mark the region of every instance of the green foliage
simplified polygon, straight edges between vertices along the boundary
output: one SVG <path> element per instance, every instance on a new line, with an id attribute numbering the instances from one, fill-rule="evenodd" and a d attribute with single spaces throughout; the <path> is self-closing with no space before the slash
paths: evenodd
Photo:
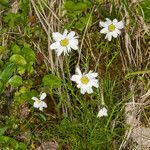
<path id="1" fill-rule="evenodd" d="M 140 3 L 142 4 L 140 4 L 144 13 L 145 20 L 148 22 L 150 22 L 150 1 L 145 0 Z"/>
<path id="2" fill-rule="evenodd" d="M 70 28 L 74 28 L 79 30 L 80 31 L 81 31 L 86 27 L 87 23 L 89 27 L 91 26 L 92 22 L 92 15 L 91 17 L 90 12 L 88 13 L 84 11 L 86 11 L 91 9 L 93 5 L 92 6 L 92 2 L 85 0 L 87 1 L 74 2 L 73 0 L 69 0 L 65 2 L 64 7 L 67 12 L 67 16 L 69 17 L 71 24 L 68 24 L 67 27 Z"/>
<path id="3" fill-rule="evenodd" d="M 0 76 L 0 80 L 2 80 L 5 84 L 7 82 L 12 75 L 15 69 L 16 69 L 16 65 L 13 63 L 11 64 L 9 64 L 3 71 Z"/>
<path id="4" fill-rule="evenodd" d="M 7 8 L 10 6 L 9 1 L 10 0 L 0 0 L 0 9 Z"/>
<path id="5" fill-rule="evenodd" d="M 16 66 L 13 62 L 12 64 L 10 64 L 4 69 L 0 75 L 0 94 L 3 90 L 3 89 L 6 85 L 6 84 L 10 78 L 13 74 L 14 70 L 15 72 Z"/>
<path id="6" fill-rule="evenodd" d="M 4 53 L 6 50 L 7 49 L 3 46 L 0 46 L 0 55 Z"/>
<path id="7" fill-rule="evenodd" d="M 0 136 L 0 145 L 2 146 L 1 149 L 2 147 L 5 148 L 3 147 L 7 148 L 5 147 L 11 148 L 17 150 L 26 150 L 27 148 L 26 144 L 23 143 L 18 141 L 13 138 L 6 136 Z"/>
<path id="8" fill-rule="evenodd" d="M 9 127 L 4 127 L 0 128 L 0 136 L 3 135 L 8 128 Z"/>
<path id="9" fill-rule="evenodd" d="M 25 66 L 27 63 L 25 59 L 22 55 L 16 54 L 12 55 L 10 58 L 10 62 L 16 63 L 18 65 Z"/>
<path id="10" fill-rule="evenodd" d="M 11 47 L 13 53 L 15 54 L 19 53 L 21 49 L 20 48 L 17 44 L 12 45 L 12 49 Z"/>
<path id="11" fill-rule="evenodd" d="M 34 62 L 35 64 L 36 57 L 34 52 L 30 47 L 26 45 L 22 48 L 21 49 L 18 45 L 14 44 L 12 47 L 12 51 L 14 54 L 10 57 L 10 61 L 15 63 L 19 66 L 18 67 L 17 69 L 19 74 L 21 75 L 25 73 L 26 70 L 28 73 L 32 73 L 34 71 L 33 66 Z"/>
<path id="12" fill-rule="evenodd" d="M 20 19 L 20 14 L 10 13 L 9 13 L 4 17 L 4 21 L 8 24 L 8 26 L 12 28 L 16 26 L 16 23 L 17 25 L 19 21 L 20 23 L 21 17 Z"/>
<path id="13" fill-rule="evenodd" d="M 13 87 L 18 87 L 23 84 L 22 79 L 20 76 L 16 75 L 15 75 L 9 79 L 8 83 Z"/>
<path id="14" fill-rule="evenodd" d="M 48 74 L 50 75 L 45 75 L 42 80 L 44 86 L 49 88 L 50 90 L 51 91 L 56 88 L 58 88 L 62 85 L 61 80 L 60 78 L 52 74 Z"/>

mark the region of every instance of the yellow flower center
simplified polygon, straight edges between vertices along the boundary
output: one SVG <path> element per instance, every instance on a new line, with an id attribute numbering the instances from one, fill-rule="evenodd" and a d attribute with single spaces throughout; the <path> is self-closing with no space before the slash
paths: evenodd
<path id="1" fill-rule="evenodd" d="M 60 45 L 64 47 L 65 47 L 69 44 L 69 40 L 68 39 L 64 39 L 60 41 Z"/>
<path id="2" fill-rule="evenodd" d="M 114 27 L 116 26 L 112 24 L 108 26 L 108 30 L 111 32 L 115 30 L 116 27 Z"/>
<path id="3" fill-rule="evenodd" d="M 88 77 L 84 76 L 80 79 L 82 83 L 83 84 L 87 84 L 89 81 Z"/>

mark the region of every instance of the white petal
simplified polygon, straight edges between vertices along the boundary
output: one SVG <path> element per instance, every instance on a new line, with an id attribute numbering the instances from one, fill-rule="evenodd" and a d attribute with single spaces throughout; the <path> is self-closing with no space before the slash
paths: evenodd
<path id="1" fill-rule="evenodd" d="M 30 99 L 37 101 L 39 99 L 37 97 L 33 97 Z"/>
<path id="2" fill-rule="evenodd" d="M 66 38 L 68 31 L 69 30 L 65 29 L 63 34 L 64 35 L 62 36 Z"/>
<path id="3" fill-rule="evenodd" d="M 118 22 L 117 19 L 114 19 L 113 21 L 113 25 L 115 25 L 116 26 Z"/>
<path id="4" fill-rule="evenodd" d="M 78 82 L 80 80 L 80 76 L 78 75 L 73 75 L 71 78 L 72 81 Z"/>
<path id="5" fill-rule="evenodd" d="M 46 93 L 42 93 L 40 97 L 40 100 L 44 100 L 46 96 Z"/>
<path id="6" fill-rule="evenodd" d="M 47 105 L 44 101 L 42 104 L 42 107 L 47 108 Z"/>
<path id="7" fill-rule="evenodd" d="M 82 75 L 81 71 L 79 67 L 76 67 L 76 70 L 75 70 L 78 75 L 82 76 Z"/>
<path id="8" fill-rule="evenodd" d="M 76 32 L 72 31 L 67 35 L 67 39 L 72 39 L 75 35 L 75 33 Z"/>
<path id="9" fill-rule="evenodd" d="M 120 35 L 121 33 L 121 31 L 119 29 L 115 29 L 115 32 Z"/>
<path id="10" fill-rule="evenodd" d="M 59 48 L 60 45 L 59 42 L 56 42 L 50 45 L 51 50 L 52 49 L 56 49 Z"/>
<path id="11" fill-rule="evenodd" d="M 85 75 L 90 78 L 94 78 L 98 76 L 98 73 L 96 73 L 91 71 L 90 70 L 88 74 Z"/>
<path id="12" fill-rule="evenodd" d="M 70 53 L 71 49 L 70 44 L 69 46 L 68 44 L 66 48 L 68 53 L 69 51 Z"/>
<path id="13" fill-rule="evenodd" d="M 112 22 L 110 19 L 106 18 L 107 25 L 108 23 L 109 25 L 113 23 Z"/>
<path id="14" fill-rule="evenodd" d="M 72 49 L 77 50 L 78 48 L 78 40 L 76 39 L 73 39 L 69 40 L 69 45 Z"/>
<path id="15" fill-rule="evenodd" d="M 112 34 L 112 35 L 115 39 L 118 35 L 116 31 L 113 31 Z"/>
<path id="16" fill-rule="evenodd" d="M 112 38 L 112 34 L 110 33 L 107 34 L 108 41 L 111 41 Z"/>
<path id="17" fill-rule="evenodd" d="M 100 32 L 101 33 L 105 33 L 103 34 L 108 33 L 108 29 L 107 28 L 103 28 Z"/>
<path id="18" fill-rule="evenodd" d="M 123 21 L 121 21 L 117 23 L 116 28 L 121 29 L 124 27 Z"/>
<path id="19" fill-rule="evenodd" d="M 39 104 L 36 100 L 33 105 L 33 107 L 38 108 L 40 107 L 40 102 Z"/>
<path id="20" fill-rule="evenodd" d="M 80 92 L 81 90 L 81 94 L 85 94 L 86 92 L 87 91 L 83 88 L 81 88 Z"/>
<path id="21" fill-rule="evenodd" d="M 104 106 L 103 108 L 99 110 L 97 117 L 108 116 L 107 110 Z"/>
<path id="22" fill-rule="evenodd" d="M 60 56 L 65 50 L 66 52 L 66 47 L 63 47 L 61 46 L 57 49 L 56 50 L 57 56 Z"/>
<path id="23" fill-rule="evenodd" d="M 87 89 L 87 93 L 89 94 L 93 93 L 93 89 L 90 87 L 88 88 Z"/>
<path id="24" fill-rule="evenodd" d="M 99 22 L 99 25 L 103 27 L 108 27 L 109 23 L 108 25 L 106 22 Z"/>
<path id="25" fill-rule="evenodd" d="M 94 79 L 92 80 L 91 81 L 91 85 L 97 88 L 99 87 L 98 80 L 99 79 Z"/>
<path id="26" fill-rule="evenodd" d="M 58 33 L 60 32 L 55 32 L 51 34 L 53 35 L 52 36 L 55 41 L 61 41 L 63 37 L 62 34 Z"/>

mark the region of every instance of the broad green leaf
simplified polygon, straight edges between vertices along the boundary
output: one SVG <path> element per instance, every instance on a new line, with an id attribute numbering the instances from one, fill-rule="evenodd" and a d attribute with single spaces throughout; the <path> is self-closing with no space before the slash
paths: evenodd
<path id="1" fill-rule="evenodd" d="M 6 7 L 9 7 L 10 6 L 9 1 L 10 0 L 0 0 L 0 9 L 2 9 Z"/>
<path id="2" fill-rule="evenodd" d="M 26 101 L 32 105 L 33 105 L 34 102 L 31 98 L 39 94 L 35 91 L 33 90 L 31 91 L 27 91 L 21 94 L 21 98 Z"/>
<path id="3" fill-rule="evenodd" d="M 43 85 L 49 87 L 50 89 L 51 90 L 57 88 L 61 86 L 61 79 L 58 77 L 52 74 L 48 74 L 50 75 L 45 75 L 43 79 L 42 78 Z"/>
<path id="4" fill-rule="evenodd" d="M 36 59 L 36 57 L 34 51 L 30 48 L 26 46 L 21 50 L 20 54 L 25 58 L 25 59 L 28 63 L 31 62 L 33 62 L 34 63 Z"/>
<path id="5" fill-rule="evenodd" d="M 76 11 L 77 10 L 83 11 L 87 8 L 87 4 L 83 2 L 80 2 L 78 3 L 74 6 Z"/>
<path id="6" fill-rule="evenodd" d="M 26 70 L 25 67 L 20 66 L 20 67 L 17 68 L 17 70 L 20 75 L 24 74 Z"/>
<path id="7" fill-rule="evenodd" d="M 2 127 L 4 128 L 0 128 L 0 136 L 4 134 L 8 127 Z"/>
<path id="8" fill-rule="evenodd" d="M 16 23 L 21 22 L 19 21 L 20 19 L 20 14 L 10 13 L 9 13 L 4 17 L 4 21 L 7 23 L 8 23 L 9 26 L 12 27 L 12 28 L 16 26 Z"/>
<path id="9" fill-rule="evenodd" d="M 13 87 L 18 87 L 23 84 L 22 82 L 22 78 L 20 76 L 16 75 L 12 77 L 11 77 L 9 81 L 7 82 Z"/>
<path id="10" fill-rule="evenodd" d="M 64 5 L 64 6 L 67 11 L 71 11 L 75 10 L 75 3 L 72 1 L 66 1 Z"/>
<path id="11" fill-rule="evenodd" d="M 20 51 L 20 47 L 19 46 L 15 44 L 15 45 L 12 46 L 12 50 L 14 54 L 18 54 Z"/>
<path id="12" fill-rule="evenodd" d="M 8 82 L 8 81 L 13 74 L 14 70 L 15 72 L 16 66 L 13 62 L 12 64 L 9 64 L 2 72 L 0 76 L 0 80 L 4 83 Z"/>
<path id="13" fill-rule="evenodd" d="M 18 54 L 15 54 L 10 57 L 10 61 L 22 66 L 25 66 L 27 63 L 24 57 Z"/>

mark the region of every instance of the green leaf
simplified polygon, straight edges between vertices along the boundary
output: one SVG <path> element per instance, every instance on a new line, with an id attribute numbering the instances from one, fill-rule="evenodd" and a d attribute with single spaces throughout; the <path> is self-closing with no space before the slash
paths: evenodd
<path id="1" fill-rule="evenodd" d="M 58 77 L 52 74 L 48 74 L 50 75 L 45 75 L 43 79 L 42 78 L 43 85 L 49 87 L 50 89 L 51 90 L 57 88 L 61 86 L 61 79 Z"/>
<path id="2" fill-rule="evenodd" d="M 28 63 L 31 62 L 33 62 L 34 63 L 36 59 L 36 57 L 34 51 L 30 48 L 26 46 L 24 47 L 22 48 L 24 49 L 22 49 L 20 54 L 23 56 Z"/>
<path id="3" fill-rule="evenodd" d="M 11 77 L 9 81 L 7 82 L 13 87 L 18 87 L 23 84 L 22 82 L 22 78 L 20 76 L 16 75 L 12 77 Z"/>
<path id="4" fill-rule="evenodd" d="M 34 102 L 31 98 L 38 94 L 36 91 L 32 90 L 33 91 L 27 91 L 21 94 L 21 98 L 24 100 L 25 100 L 31 104 L 32 106 Z"/>
<path id="5" fill-rule="evenodd" d="M 0 0 L 0 9 L 2 9 L 6 7 L 9 7 L 10 6 L 9 1 L 10 0 Z"/>
<path id="6" fill-rule="evenodd" d="M 10 137 L 6 136 L 0 136 L 0 145 L 3 146 L 4 145 L 5 146 L 9 146 L 9 148 L 12 148 L 16 150 L 26 150 L 27 148 L 27 146 L 23 143 L 16 140 Z"/>
<path id="7" fill-rule="evenodd" d="M 45 115 L 41 113 L 37 113 L 36 115 L 42 122 L 47 120 L 45 116 L 43 116 Z"/>
<path id="8" fill-rule="evenodd" d="M 86 16 L 80 18 L 80 20 L 75 23 L 75 28 L 81 31 L 87 26 L 88 23 L 89 28 L 92 24 L 92 15 L 91 17 L 89 13 L 87 13 Z"/>
<path id="9" fill-rule="evenodd" d="M 8 82 L 8 81 L 12 75 L 16 68 L 16 66 L 13 62 L 12 64 L 9 64 L 3 71 L 0 76 L 0 80 L 4 83 Z"/>
<path id="10" fill-rule="evenodd" d="M 15 44 L 15 45 L 12 46 L 12 50 L 14 54 L 18 54 L 20 51 L 20 47 L 19 46 Z"/>
<path id="11" fill-rule="evenodd" d="M 4 21 L 7 23 L 8 23 L 9 26 L 13 28 L 13 26 L 14 28 L 19 21 L 20 23 L 19 19 L 20 21 L 20 14 L 10 13 L 9 13 L 4 17 Z"/>
<path id="12" fill-rule="evenodd" d="M 77 10 L 83 11 L 87 8 L 87 4 L 83 2 L 80 2 L 78 3 L 74 6 L 76 11 Z"/>
<path id="13" fill-rule="evenodd" d="M 75 10 L 75 3 L 72 1 L 66 1 L 64 5 L 64 6 L 67 11 L 71 11 Z"/>
<path id="14" fill-rule="evenodd" d="M 23 75 L 25 73 L 26 69 L 23 67 L 21 66 L 17 68 L 18 73 L 21 75 Z"/>
<path id="15" fill-rule="evenodd" d="M 25 66 L 27 63 L 24 57 L 18 54 L 15 54 L 10 57 L 10 61 L 22 66 Z"/>
<path id="16" fill-rule="evenodd" d="M 145 21 L 150 22 L 150 1 L 146 1 L 148 0 L 141 2 L 141 6 L 144 13 Z"/>
<path id="17" fill-rule="evenodd" d="M 2 127 L 4 128 L 0 128 L 0 136 L 4 134 L 8 127 Z"/>

